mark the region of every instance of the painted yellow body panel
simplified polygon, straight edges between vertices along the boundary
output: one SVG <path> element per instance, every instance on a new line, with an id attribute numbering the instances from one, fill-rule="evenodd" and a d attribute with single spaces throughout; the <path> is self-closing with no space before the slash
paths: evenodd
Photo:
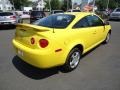
<path id="1" fill-rule="evenodd" d="M 107 34 L 111 29 L 110 25 L 106 25 L 105 27 L 100 27 L 102 26 L 97 27 L 74 29 L 72 28 L 75 23 L 85 16 L 90 15 L 92 14 L 90 13 L 70 13 L 74 15 L 75 15 L 75 19 L 72 22 L 67 28 L 63 29 L 54 29 L 54 30 L 50 28 L 39 26 L 27 24 L 17 25 L 15 36 L 12 42 L 15 49 L 16 53 L 21 59 L 30 64 L 37 67 L 42 68 L 48 68 L 56 66 L 63 65 L 66 61 L 67 56 L 72 49 L 73 48 L 77 45 L 81 45 L 83 47 L 83 51 L 82 54 L 86 53 L 88 51 L 105 40 Z M 39 40 L 41 39 L 46 39 L 49 41 L 49 45 L 45 48 L 41 48 L 39 45 Z M 35 43 L 33 46 L 30 41 L 30 40 L 33 36 L 35 39 Z M 56 50 L 61 50 L 57 52 L 56 51 Z"/>

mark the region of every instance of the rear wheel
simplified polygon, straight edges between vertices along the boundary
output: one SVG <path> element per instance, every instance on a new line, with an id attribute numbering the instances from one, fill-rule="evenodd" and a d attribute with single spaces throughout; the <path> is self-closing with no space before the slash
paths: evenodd
<path id="1" fill-rule="evenodd" d="M 71 71 L 77 67 L 80 61 L 81 55 L 81 51 L 77 48 L 73 48 L 75 49 L 72 49 L 68 55 L 65 65 L 63 66 L 64 70 L 68 72 Z"/>

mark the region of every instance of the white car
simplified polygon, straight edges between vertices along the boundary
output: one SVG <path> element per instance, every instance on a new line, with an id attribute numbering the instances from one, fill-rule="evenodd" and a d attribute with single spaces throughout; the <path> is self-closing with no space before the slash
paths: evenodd
<path id="1" fill-rule="evenodd" d="M 16 25 L 16 24 L 21 22 L 21 19 L 18 15 L 17 16 L 15 12 L 0 12 L 0 25 Z"/>
<path id="2" fill-rule="evenodd" d="M 109 18 L 109 20 L 120 20 L 120 8 L 116 8 L 110 15 Z"/>

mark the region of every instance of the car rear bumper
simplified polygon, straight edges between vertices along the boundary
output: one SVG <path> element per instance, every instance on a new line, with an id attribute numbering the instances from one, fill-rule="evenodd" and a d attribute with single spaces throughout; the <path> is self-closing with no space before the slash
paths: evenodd
<path id="1" fill-rule="evenodd" d="M 42 51 L 38 49 L 36 50 L 37 49 L 32 49 L 23 45 L 19 43 L 14 39 L 13 38 L 13 42 L 12 40 L 17 56 L 19 57 L 24 61 L 29 64 L 39 68 L 48 68 L 57 66 L 62 65 L 65 63 L 65 59 L 63 59 L 62 54 L 62 52 L 58 53 L 54 52 L 55 51 L 50 51 L 48 50 Z"/>
<path id="2" fill-rule="evenodd" d="M 18 23 L 14 20 L 10 20 L 12 21 L 0 21 L 0 25 L 16 25 Z"/>

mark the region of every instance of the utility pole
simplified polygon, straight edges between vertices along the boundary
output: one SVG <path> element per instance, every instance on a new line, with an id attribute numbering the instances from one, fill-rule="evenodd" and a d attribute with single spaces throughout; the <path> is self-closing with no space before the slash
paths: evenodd
<path id="1" fill-rule="evenodd" d="M 67 10 L 69 10 L 69 0 L 67 0 Z"/>
<path id="2" fill-rule="evenodd" d="M 49 0 L 49 4 L 50 12 L 51 14 L 51 0 Z"/>
<path id="3" fill-rule="evenodd" d="M 43 11 L 44 5 L 43 0 L 41 0 L 42 4 L 42 7 L 41 7 Z"/>
<path id="4" fill-rule="evenodd" d="M 93 14 L 95 11 L 95 0 L 93 0 Z"/>
<path id="5" fill-rule="evenodd" d="M 74 0 L 72 0 L 72 11 L 74 8 Z"/>
<path id="6" fill-rule="evenodd" d="M 107 1 L 107 5 L 106 9 L 108 10 L 109 6 L 109 0 Z"/>

